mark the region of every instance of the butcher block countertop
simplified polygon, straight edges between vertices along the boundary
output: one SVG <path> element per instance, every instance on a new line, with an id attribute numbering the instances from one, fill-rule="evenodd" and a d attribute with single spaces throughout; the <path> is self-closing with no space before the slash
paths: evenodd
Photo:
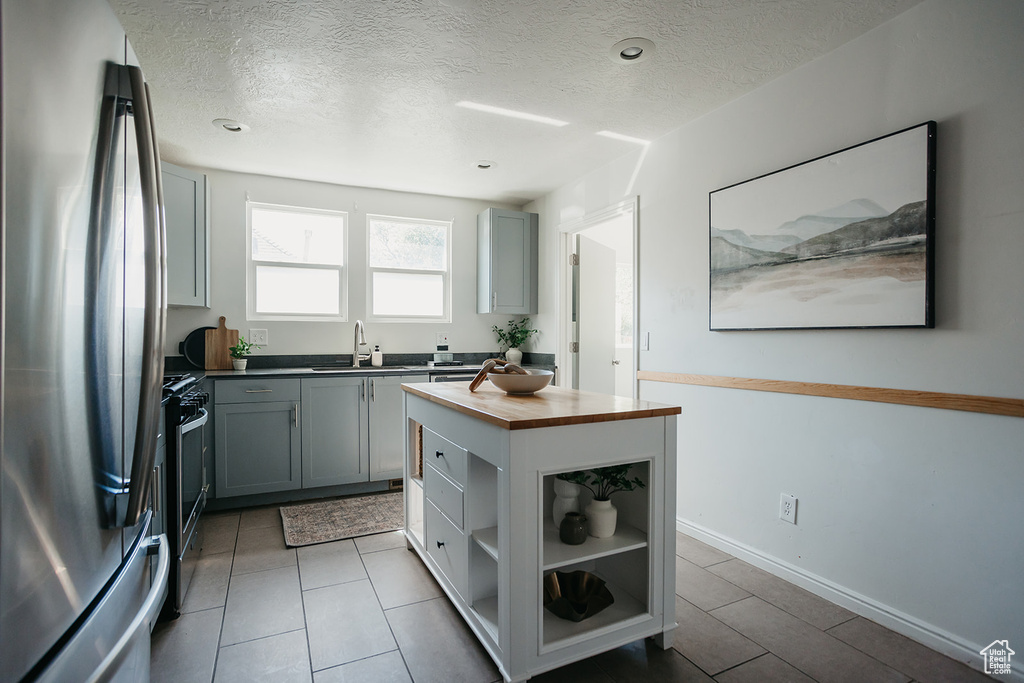
<path id="1" fill-rule="evenodd" d="M 402 384 L 403 389 L 412 394 L 467 415 L 509 430 L 541 428 L 665 416 L 682 413 L 680 407 L 616 396 L 549 386 L 532 395 L 518 396 L 508 395 L 486 381 L 474 392 L 469 392 L 467 382 Z"/>

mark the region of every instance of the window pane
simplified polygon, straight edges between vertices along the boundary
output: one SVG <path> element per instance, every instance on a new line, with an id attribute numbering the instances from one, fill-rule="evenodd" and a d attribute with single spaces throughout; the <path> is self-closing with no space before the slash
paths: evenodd
<path id="1" fill-rule="evenodd" d="M 251 206 L 252 259 L 263 261 L 343 265 L 344 260 L 344 232 L 345 218 L 343 214 L 308 213 L 303 211 L 280 208 Z"/>
<path id="2" fill-rule="evenodd" d="M 425 270 L 446 270 L 447 243 L 447 226 L 374 218 L 369 221 L 369 262 L 371 267 Z"/>
<path id="3" fill-rule="evenodd" d="M 335 269 L 321 269 L 256 266 L 256 312 L 261 313 L 279 313 L 340 315 L 340 271 Z"/>
<path id="4" fill-rule="evenodd" d="M 409 273 L 375 272 L 372 279 L 373 295 L 373 316 L 435 316 L 439 317 L 444 315 L 444 277 L 439 274 L 415 274 Z"/>

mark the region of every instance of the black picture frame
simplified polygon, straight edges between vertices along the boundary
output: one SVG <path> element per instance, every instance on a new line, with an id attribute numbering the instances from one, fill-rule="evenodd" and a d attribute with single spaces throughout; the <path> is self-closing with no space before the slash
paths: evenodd
<path id="1" fill-rule="evenodd" d="M 713 331 L 799 329 L 934 328 L 934 255 L 936 122 L 930 121 L 714 191 L 709 193 L 709 329 Z"/>

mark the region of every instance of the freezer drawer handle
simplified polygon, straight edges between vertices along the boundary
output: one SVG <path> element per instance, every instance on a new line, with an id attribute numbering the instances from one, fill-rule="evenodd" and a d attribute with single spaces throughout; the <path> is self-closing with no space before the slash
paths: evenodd
<path id="1" fill-rule="evenodd" d="M 157 575 L 154 579 L 146 599 L 136 616 L 106 657 L 88 679 L 88 683 L 98 683 L 109 680 L 132 649 L 133 644 L 143 627 L 150 631 L 162 605 L 170 563 L 170 553 L 168 540 L 166 534 L 161 534 L 157 540 L 153 540 L 146 550 L 149 554 L 154 547 L 158 547 L 158 562 Z M 149 638 L 148 631 L 143 637 Z"/>

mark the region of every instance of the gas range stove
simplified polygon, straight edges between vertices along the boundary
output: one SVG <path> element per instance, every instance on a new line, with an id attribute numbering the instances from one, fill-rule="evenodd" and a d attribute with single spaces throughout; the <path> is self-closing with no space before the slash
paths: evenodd
<path id="1" fill-rule="evenodd" d="M 173 396 L 179 396 L 186 392 L 189 387 L 199 382 L 199 379 L 188 373 L 177 373 L 173 374 L 165 374 L 163 378 L 162 393 L 164 399 Z"/>

